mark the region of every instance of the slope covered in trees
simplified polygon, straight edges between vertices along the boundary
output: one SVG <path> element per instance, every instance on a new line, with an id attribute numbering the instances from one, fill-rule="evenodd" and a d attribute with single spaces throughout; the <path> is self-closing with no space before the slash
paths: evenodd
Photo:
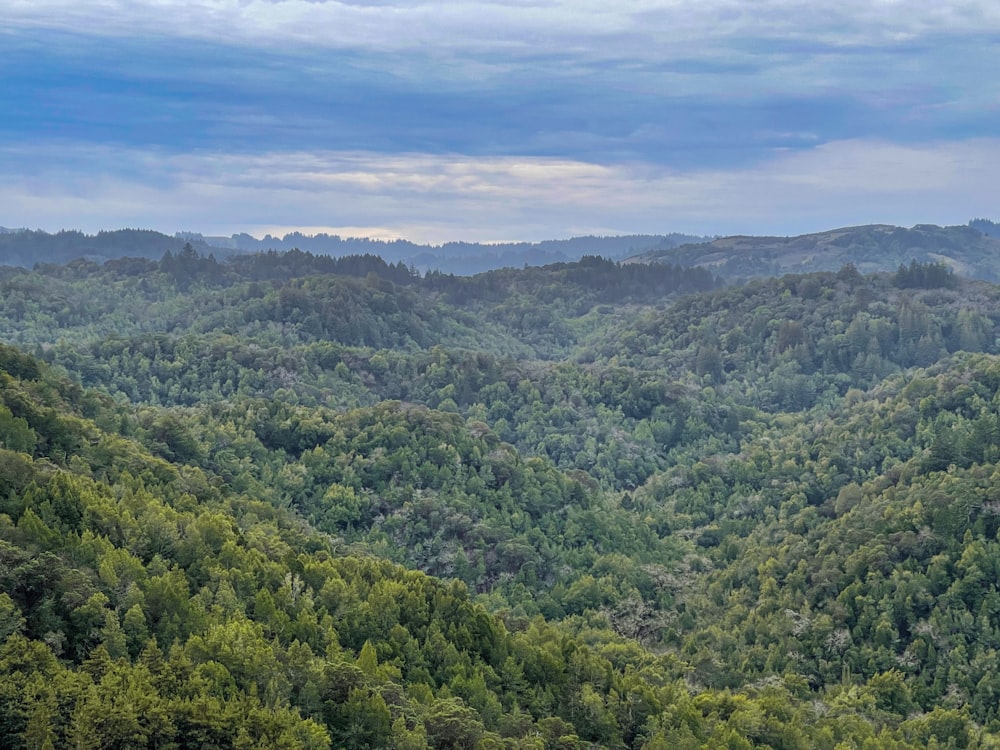
<path id="1" fill-rule="evenodd" d="M 0 713 L 7 746 L 255 746 L 449 748 L 992 747 L 1000 731 L 993 672 L 1000 622 L 995 590 L 1000 417 L 996 287 L 957 279 L 934 264 L 909 264 L 891 274 L 864 277 L 852 268 L 715 289 L 711 276 L 665 267 L 653 275 L 597 259 L 472 277 L 420 276 L 372 257 L 333 261 L 295 252 L 224 263 L 183 252 L 161 259 L 4 270 L 0 330 L 23 348 L 0 347 Z"/>
<path id="2" fill-rule="evenodd" d="M 65 230 L 52 234 L 41 231 L 21 230 L 0 231 L 0 257 L 5 265 L 31 267 L 40 262 L 62 264 L 84 257 L 89 257 L 103 260 L 127 257 L 141 257 L 158 259 L 167 251 L 176 253 L 183 250 L 185 240 L 167 236 L 155 231 L 135 229 L 124 229 L 113 231 L 103 231 L 91 236 L 75 230 Z M 209 249 L 205 243 L 195 241 L 198 249 L 207 253 Z"/>
<path id="3" fill-rule="evenodd" d="M 666 372 L 693 372 L 741 401 L 768 410 L 798 411 L 826 398 L 842 396 L 848 387 L 870 388 L 887 375 L 915 366 L 928 366 L 947 354 L 962 350 L 997 353 L 1000 316 L 1000 291 L 995 284 L 959 280 L 936 264 L 910 264 L 892 275 L 862 276 L 850 266 L 833 273 L 784 276 L 779 279 L 763 279 L 700 296 L 624 321 L 595 341 L 590 356 L 615 359 L 634 367 Z"/>
<path id="4" fill-rule="evenodd" d="M 865 273 L 892 272 L 900 265 L 916 261 L 920 263 L 943 263 L 966 277 L 998 281 L 997 266 L 1000 247 L 994 223 L 987 220 L 973 220 L 966 226 L 940 226 L 923 224 L 908 228 L 886 225 L 868 225 L 843 228 L 805 235 L 788 237 L 739 236 L 719 238 L 709 242 L 662 247 L 632 256 L 628 262 L 647 263 L 662 262 L 709 268 L 728 279 L 748 279 L 792 273 L 834 271 L 850 263 Z"/>
<path id="5" fill-rule="evenodd" d="M 384 240 L 323 234 L 311 235 L 294 232 L 278 237 L 267 235 L 261 240 L 244 233 L 228 237 L 208 236 L 191 232 L 178 232 L 172 236 L 149 230 L 127 229 L 99 232 L 94 236 L 70 229 L 54 233 L 0 227 L 0 258 L 5 265 L 32 267 L 38 263 L 67 263 L 82 256 L 101 261 L 131 257 L 159 258 L 167 250 L 177 255 L 187 244 L 205 255 L 239 258 L 263 253 L 282 254 L 303 250 L 320 256 L 337 258 L 362 255 L 376 255 L 393 264 L 443 272 L 469 275 L 499 268 L 575 261 L 587 255 L 599 255 L 620 258 L 654 247 L 669 247 L 708 239 L 684 234 L 613 236 L 591 236 L 538 242 L 498 243 L 451 242 L 440 245 L 420 244 L 404 240 Z"/>
<path id="6" fill-rule="evenodd" d="M 830 687 L 818 698 L 792 676 L 739 691 L 693 688 L 681 678 L 695 669 L 670 655 L 658 656 L 610 632 L 593 610 L 560 626 L 508 613 L 503 620 L 472 600 L 464 584 L 443 582 L 370 557 L 348 555 L 282 505 L 264 502 L 208 470 L 159 459 L 112 427 L 130 422 L 129 410 L 53 377 L 29 357 L 3 348 L 1 439 L 3 476 L 0 534 L 3 644 L 0 648 L 0 731 L 7 746 L 162 747 L 530 747 L 832 746 L 837 741 L 906 748 L 949 742 L 975 747 L 987 738 L 962 710 L 942 707 L 907 719 L 911 697 L 894 671 L 859 687 Z"/>

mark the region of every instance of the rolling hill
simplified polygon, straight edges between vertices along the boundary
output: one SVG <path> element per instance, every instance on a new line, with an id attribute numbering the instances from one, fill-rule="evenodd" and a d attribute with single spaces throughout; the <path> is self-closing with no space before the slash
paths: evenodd
<path id="1" fill-rule="evenodd" d="M 1000 495 L 1000 285 L 944 273 L 938 261 L 866 276 L 853 267 L 720 286 L 706 269 L 616 264 L 599 258 L 461 277 L 414 273 L 371 256 L 340 259 L 290 251 L 218 260 L 189 251 L 165 257 L 0 269 L 0 337 L 17 345 L 0 347 L 0 745 L 12 747 L 380 747 L 421 750 L 747 748 L 996 748 L 1000 735 L 995 666 L 1000 647 Z"/>
<path id="2" fill-rule="evenodd" d="M 834 271 L 850 263 L 862 273 L 893 272 L 902 264 L 937 262 L 944 263 L 960 276 L 995 281 L 1000 280 L 1000 239 L 989 236 L 969 226 L 952 226 L 918 225 L 908 229 L 889 225 L 864 225 L 790 237 L 731 236 L 701 243 L 654 249 L 628 258 L 624 263 L 647 263 L 658 262 L 705 267 L 729 280 L 821 271 Z"/>

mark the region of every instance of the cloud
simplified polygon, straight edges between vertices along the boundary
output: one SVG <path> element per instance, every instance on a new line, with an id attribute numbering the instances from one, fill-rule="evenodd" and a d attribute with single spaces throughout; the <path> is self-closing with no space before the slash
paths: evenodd
<path id="1" fill-rule="evenodd" d="M 982 165 L 994 176 L 1000 81 L 993 73 L 1000 30 L 1000 5 L 984 0 L 845 0 L 836 4 L 797 0 L 522 0 L 518 2 L 399 0 L 35 0 L 8 0 L 1 39 L 0 197 L 10 224 L 90 227 L 143 224 L 172 231 L 181 226 L 225 233 L 258 227 L 365 227 L 427 239 L 531 239 L 582 232 L 689 231 L 797 231 L 836 223 L 954 221 L 993 213 Z"/>
<path id="2" fill-rule="evenodd" d="M 78 227 L 91 231 L 118 226 L 145 226 L 171 232 L 181 227 L 216 234 L 308 228 L 437 242 L 459 239 L 498 240 L 536 240 L 577 234 L 687 231 L 697 233 L 797 233 L 856 223 L 963 223 L 974 216 L 995 214 L 992 198 L 996 174 L 1000 173 L 1000 139 L 902 146 L 867 139 L 830 143 L 803 150 L 774 152 L 770 158 L 747 168 L 670 170 L 641 163 L 606 165 L 568 159 L 356 152 L 294 152 L 247 154 L 100 151 L 87 146 L 0 152 L 0 202 L 17 224 L 50 229 Z"/>
<path id="3" fill-rule="evenodd" d="M 269 148 L 348 149 L 542 155 L 611 160 L 641 158 L 684 166 L 687 158 L 758 158 L 757 146 L 795 145 L 780 133 L 813 133 L 818 141 L 877 136 L 918 141 L 946 137 L 949 128 L 964 136 L 992 134 L 995 121 L 980 114 L 1000 102 L 1000 81 L 993 74 L 1000 31 L 1000 4 L 975 0 L 933 4 L 915 0 L 846 0 L 837 4 L 795 0 L 635 0 L 627 4 L 592 0 L 533 2 L 348 2 L 292 0 L 12 0 L 5 5 L 5 31 L 0 32 L 0 93 L 8 109 L 0 130 L 39 137 L 74 137 L 136 145 Z"/>
<path id="4" fill-rule="evenodd" d="M 837 46 L 882 45 L 944 34 L 979 35 L 1000 32 L 1000 7 L 989 0 L 951 0 L 945 3 L 929 3 L 922 0 L 843 0 L 837 3 L 818 3 L 807 0 L 639 0 L 623 4 L 601 0 L 553 0 L 549 2 L 491 2 L 487 0 L 347 2 L 330 0 L 14 0 L 5 4 L 5 21 L 8 25 L 69 29 L 89 28 L 100 34 L 128 36 L 151 34 L 279 46 L 292 40 L 321 47 L 360 47 L 383 50 L 422 49 L 432 43 L 440 50 L 502 50 L 528 53 L 559 48 L 576 55 L 583 46 L 591 53 L 599 52 L 598 41 L 647 40 L 648 46 L 633 49 L 633 57 L 658 58 L 671 55 L 670 46 L 690 52 L 707 42 L 745 38 L 795 40 Z M 606 56 L 620 55 L 621 49 L 605 48 Z"/>
<path id="5" fill-rule="evenodd" d="M 678 168 L 750 165 L 777 147 L 798 147 L 853 138 L 880 138 L 917 142 L 994 134 L 996 121 L 987 107 L 1000 98 L 992 76 L 973 86 L 972 62 L 947 77 L 948 63 L 935 67 L 934 55 L 900 61 L 887 51 L 865 53 L 865 64 L 778 54 L 776 62 L 747 62 L 740 51 L 706 52 L 704 59 L 649 62 L 620 57 L 603 67 L 582 53 L 570 60 L 540 53 L 518 65 L 497 57 L 487 73 L 452 75 L 452 67 L 439 68 L 427 54 L 398 55 L 335 51 L 278 51 L 193 41 L 141 37 L 108 41 L 78 35 L 45 33 L 37 37 L 25 33 L 0 48 L 0 67 L 8 71 L 0 87 L 6 110 L 0 121 L 0 143 L 17 144 L 66 139 L 127 147 L 259 152 L 296 150 L 461 153 L 471 156 L 539 156 L 605 163 L 643 161 Z M 847 79 L 864 80 L 863 86 L 848 85 Z"/>

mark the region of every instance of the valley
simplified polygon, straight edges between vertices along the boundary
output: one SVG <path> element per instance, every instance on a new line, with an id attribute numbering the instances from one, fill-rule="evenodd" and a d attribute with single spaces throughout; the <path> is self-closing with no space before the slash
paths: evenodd
<path id="1" fill-rule="evenodd" d="M 995 666 L 999 644 L 1000 287 L 967 278 L 934 259 L 871 274 L 855 266 L 733 283 L 702 266 L 620 263 L 597 258 L 463 276 L 414 270 L 370 255 L 335 259 L 300 251 L 214 258 L 189 247 L 162 256 L 0 268 L 0 732 L 10 747 L 829 748 L 995 747 L 1000 738 Z"/>

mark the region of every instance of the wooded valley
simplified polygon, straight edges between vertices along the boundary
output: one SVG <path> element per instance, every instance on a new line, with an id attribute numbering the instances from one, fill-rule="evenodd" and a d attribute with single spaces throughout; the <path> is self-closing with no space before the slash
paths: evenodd
<path id="1" fill-rule="evenodd" d="M 958 277 L 942 264 L 917 262 L 868 276 L 854 268 L 726 284 L 705 268 L 617 263 L 599 258 L 458 277 L 360 255 L 336 259 L 298 251 L 236 256 L 220 262 L 189 247 L 161 257 L 0 268 L 0 745 L 11 748 L 394 748 L 405 749 L 944 748 L 1000 748 L 1000 286 Z"/>

